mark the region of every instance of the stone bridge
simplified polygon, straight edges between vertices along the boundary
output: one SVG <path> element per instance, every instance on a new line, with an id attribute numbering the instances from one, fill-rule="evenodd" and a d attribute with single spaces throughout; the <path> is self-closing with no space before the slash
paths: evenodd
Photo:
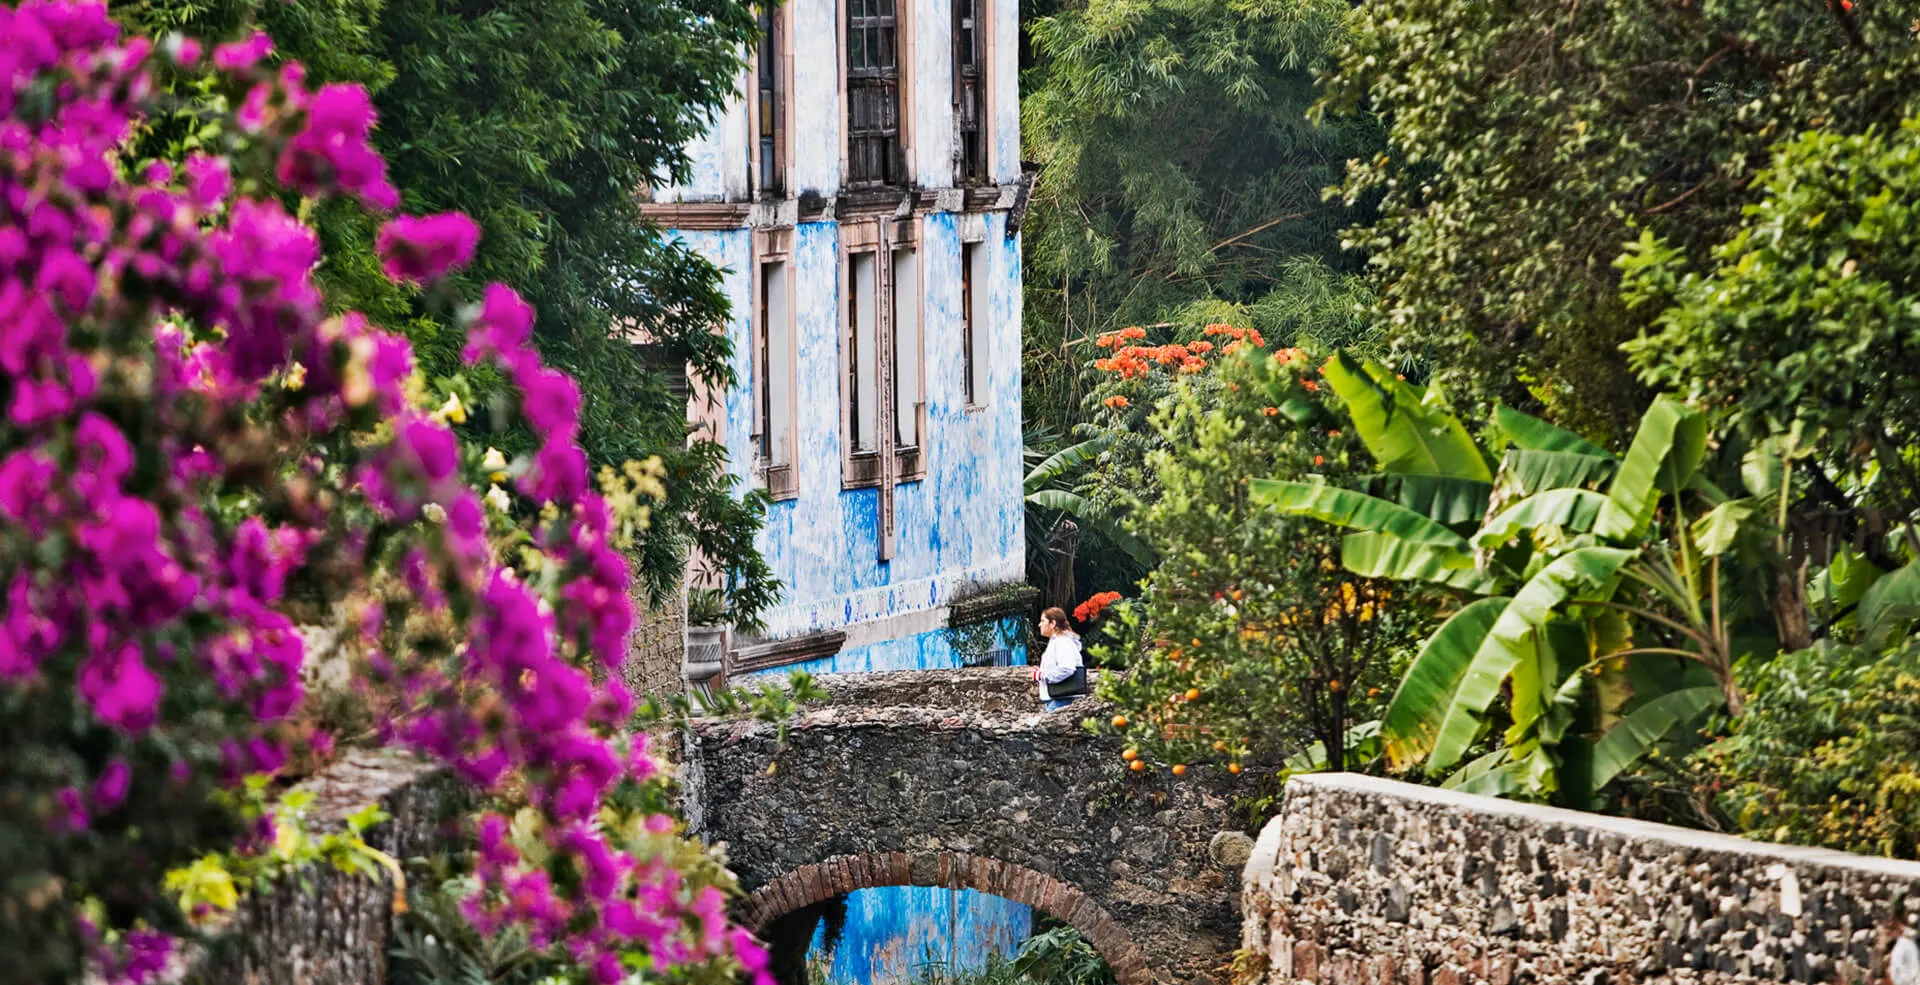
<path id="1" fill-rule="evenodd" d="M 1254 788 L 1251 776 L 1197 768 L 1176 779 L 1163 770 L 1128 771 L 1115 738 L 1092 735 L 1079 722 L 1101 711 L 1089 702 L 1048 716 L 1037 713 L 1027 667 L 850 675 L 818 679 L 832 697 L 788 722 L 784 744 L 774 724 L 720 719 L 698 720 L 689 731 L 685 771 L 689 824 L 709 844 L 723 843 L 748 894 L 739 915 L 750 927 L 769 932 L 790 915 L 811 924 L 811 907 L 859 889 L 906 885 L 970 888 L 1025 904 L 1078 928 L 1113 968 L 1121 984 L 1223 982 L 1240 933 L 1236 897 L 1251 843 L 1231 809 L 1233 798 Z"/>

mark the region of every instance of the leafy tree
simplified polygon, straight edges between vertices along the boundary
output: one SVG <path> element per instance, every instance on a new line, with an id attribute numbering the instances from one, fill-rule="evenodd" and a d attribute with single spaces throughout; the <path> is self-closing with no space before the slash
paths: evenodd
<path id="1" fill-rule="evenodd" d="M 1364 114 L 1309 121 L 1314 69 L 1323 65 L 1342 32 L 1348 5 L 1340 0 L 1268 0 L 1231 4 L 1210 0 L 1155 0 L 1121 3 L 1098 0 L 1028 21 L 1035 66 L 1024 78 L 1023 122 L 1028 155 L 1039 164 L 1026 243 L 1028 420 L 1064 428 L 1083 419 L 1081 362 L 1074 349 L 1120 327 L 1157 325 L 1196 300 L 1253 304 L 1317 262 L 1345 271 L 1356 262 L 1339 254 L 1337 231 L 1351 215 L 1341 203 L 1322 201 L 1321 190 L 1336 181 L 1349 157 L 1368 157 L 1381 147 L 1381 128 Z"/>
<path id="2" fill-rule="evenodd" d="M 1760 198 L 1738 230 L 1711 250 L 1711 262 L 1694 268 L 1682 251 L 1648 232 L 1623 260 L 1628 299 L 1657 310 L 1654 332 L 1627 345 L 1635 366 L 1650 384 L 1689 394 L 1719 413 L 1733 431 L 1750 442 L 1796 431 L 1804 436 L 1815 507 L 1849 510 L 1859 506 L 1876 512 L 1879 531 L 1920 514 L 1920 472 L 1914 447 L 1920 443 L 1920 200 L 1920 119 L 1850 135 L 1815 129 L 1781 145 L 1753 184 Z"/>
<path id="3" fill-rule="evenodd" d="M 1382 270 L 1380 310 L 1398 346 L 1435 366 L 1442 379 L 1475 405 L 1546 406 L 1551 416 L 1611 446 L 1625 438 L 1652 395 L 1617 350 L 1621 343 L 1657 329 L 1657 309 L 1630 309 L 1620 298 L 1614 260 L 1640 229 L 1650 231 L 1697 267 L 1737 228 L 1772 144 L 1813 125 L 1851 133 L 1897 121 L 1920 84 L 1920 49 L 1911 42 L 1911 11 L 1898 4 L 1751 0 L 1700 3 L 1479 0 L 1390 0 L 1359 5 L 1327 87 L 1329 113 L 1368 107 L 1390 120 L 1391 152 L 1354 168 L 1345 187 L 1349 202 L 1382 195 L 1380 221 L 1351 235 Z"/>
<path id="4" fill-rule="evenodd" d="M 1146 459 L 1159 478 L 1160 496 L 1134 515 L 1131 526 L 1163 559 L 1142 584 L 1141 597 L 1105 620 L 1119 651 L 1095 649 L 1104 659 L 1124 658 L 1129 673 L 1103 682 L 1101 691 L 1123 711 L 1111 724 L 1135 742 L 1133 752 L 1179 766 L 1221 760 L 1237 771 L 1241 761 L 1316 745 L 1333 769 L 1350 764 L 1348 731 L 1355 714 L 1374 706 L 1395 654 L 1411 649 L 1425 620 L 1398 586 L 1338 571 L 1338 540 L 1322 527 L 1263 508 L 1249 496 L 1249 481 L 1276 473 L 1333 479 L 1349 475 L 1368 461 L 1357 440 L 1342 431 L 1338 410 L 1297 349 L 1274 355 L 1249 346 L 1208 372 L 1185 376 L 1150 421 L 1162 443 Z M 1196 381 L 1214 375 L 1215 386 Z"/>
<path id="5" fill-rule="evenodd" d="M 420 211 L 460 210 L 474 217 L 485 234 L 463 289 L 494 279 L 518 285 L 540 313 L 535 339 L 544 355 L 578 379 L 583 398 L 582 443 L 595 465 L 658 456 L 666 467 L 667 497 L 634 547 L 643 582 L 656 602 L 676 592 L 689 547 L 696 546 L 729 574 L 734 607 L 746 623 L 774 601 L 779 586 L 751 544 L 765 506 L 757 495 L 742 496 L 724 472 L 724 450 L 709 441 L 687 444 L 684 411 L 671 391 L 680 366 L 712 384 L 731 384 L 729 343 L 711 327 L 725 321 L 727 306 L 715 267 L 641 218 L 635 192 L 653 182 L 686 177 L 685 144 L 708 126 L 732 87 L 743 50 L 757 32 L 754 6 L 737 0 L 488 0 L 484 2 L 345 0 L 292 4 L 269 0 L 120 0 L 115 13 L 138 28 L 232 37 L 257 24 L 289 58 L 302 60 L 314 81 L 354 81 L 373 89 L 380 120 L 375 136 L 408 208 Z M 312 217 L 329 254 L 320 279 L 335 309 L 353 308 L 407 329 L 430 379 L 455 375 L 464 339 L 458 327 L 382 275 L 374 250 L 374 220 L 353 209 L 321 204 Z M 533 447 L 530 434 L 480 415 L 466 430 L 512 454 Z M 173 158 L 195 146 L 190 121 L 176 119 L 149 139 L 149 152 Z M 468 381 L 477 407 L 500 384 L 495 376 L 476 374 Z"/>

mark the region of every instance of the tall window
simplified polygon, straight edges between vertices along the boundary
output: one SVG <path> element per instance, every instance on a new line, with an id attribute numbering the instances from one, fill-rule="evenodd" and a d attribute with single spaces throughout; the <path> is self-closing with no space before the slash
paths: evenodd
<path id="1" fill-rule="evenodd" d="M 851 290 L 848 299 L 849 325 L 847 335 L 848 354 L 847 369 L 849 440 L 852 452 L 857 455 L 875 452 L 878 448 L 876 437 L 878 417 L 878 315 L 877 255 L 872 252 L 850 254 Z"/>
<path id="2" fill-rule="evenodd" d="M 776 499 L 793 493 L 794 434 L 793 423 L 794 348 L 792 310 L 789 302 L 788 265 L 783 259 L 761 263 L 760 292 L 754 326 L 754 390 L 755 398 L 754 439 L 756 467 Z"/>
<path id="3" fill-rule="evenodd" d="M 986 387 L 985 364 L 980 348 L 986 335 L 979 318 L 985 312 L 985 305 L 979 294 L 983 286 L 977 274 L 985 248 L 979 243 L 967 243 L 962 246 L 960 295 L 961 318 L 961 372 L 964 404 L 969 407 L 981 405 Z"/>
<path id="4" fill-rule="evenodd" d="M 892 347 L 896 448 L 913 449 L 919 446 L 919 433 L 921 337 L 919 311 L 919 280 L 916 254 L 911 250 L 895 250 L 891 277 L 893 326 Z"/>
<path id="5" fill-rule="evenodd" d="M 784 34 L 779 13 L 769 7 L 762 7 L 759 17 L 761 37 L 757 61 L 757 130 L 761 193 L 766 196 L 778 196 L 784 192 L 786 180 L 782 150 L 785 142 L 784 91 L 782 84 L 782 62 L 784 54 Z"/>
<path id="6" fill-rule="evenodd" d="M 985 0 L 952 0 L 953 21 L 953 97 L 958 145 L 958 177 L 962 183 L 981 182 L 987 180 L 983 67 L 985 61 L 984 26 L 980 15 Z"/>
<path id="7" fill-rule="evenodd" d="M 900 138 L 900 74 L 898 66 L 896 0 L 847 0 L 848 120 L 848 186 L 865 187 L 902 184 L 904 177 L 904 159 Z"/>

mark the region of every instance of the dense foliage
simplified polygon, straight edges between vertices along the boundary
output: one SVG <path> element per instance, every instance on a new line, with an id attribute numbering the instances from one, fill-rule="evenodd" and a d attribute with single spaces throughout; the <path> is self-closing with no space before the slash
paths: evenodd
<path id="1" fill-rule="evenodd" d="M 1123 660 L 1129 673 L 1103 684 L 1103 693 L 1124 711 L 1112 724 L 1145 756 L 1172 765 L 1271 759 L 1316 743 L 1331 769 L 1347 764 L 1347 732 L 1356 714 L 1376 709 L 1395 654 L 1410 649 L 1424 620 L 1387 584 L 1338 571 L 1338 539 L 1313 523 L 1266 509 L 1251 498 L 1251 481 L 1280 473 L 1338 482 L 1371 462 L 1349 431 L 1304 353 L 1289 348 L 1274 355 L 1250 346 L 1185 375 L 1149 422 L 1160 443 L 1145 459 L 1157 479 L 1158 497 L 1135 513 L 1131 528 L 1158 551 L 1161 561 L 1142 583 L 1140 598 L 1104 619 L 1117 648 L 1103 655 L 1110 661 Z M 1121 345 L 1115 359 L 1138 358 Z"/>
<path id="2" fill-rule="evenodd" d="M 1391 121 L 1391 151 L 1354 169 L 1345 188 L 1349 201 L 1383 194 L 1381 222 L 1352 235 L 1382 269 L 1380 312 L 1397 344 L 1432 363 L 1442 378 L 1478 405 L 1545 406 L 1557 419 L 1612 446 L 1623 440 L 1652 395 L 1617 350 L 1621 343 L 1657 328 L 1658 308 L 1630 309 L 1619 294 L 1614 261 L 1639 230 L 1651 231 L 1696 266 L 1737 227 L 1772 145 L 1812 126 L 1847 133 L 1896 124 L 1920 81 L 1920 47 L 1911 43 L 1911 11 L 1898 4 L 1733 0 L 1729 2 L 1389 0 L 1360 5 L 1329 87 L 1329 111 L 1369 107 Z"/>
<path id="3" fill-rule="evenodd" d="M 352 1 L 289 4 L 272 0 L 115 0 L 116 16 L 146 32 L 180 30 L 201 37 L 235 37 L 256 24 L 319 82 L 354 81 L 370 89 L 381 119 L 373 137 L 408 208 L 418 211 L 462 210 L 480 224 L 484 236 L 469 272 L 454 281 L 465 290 L 496 279 L 516 286 L 539 311 L 534 341 L 547 359 L 576 377 L 583 392 L 581 442 L 594 466 L 659 456 L 664 467 L 666 496 L 633 546 L 638 572 L 655 603 L 676 593 L 689 548 L 695 545 L 727 574 L 735 613 L 746 623 L 774 600 L 779 586 L 751 547 L 763 505 L 725 478 L 722 449 L 710 442 L 687 443 L 684 408 L 669 390 L 682 365 L 710 383 L 730 383 L 728 342 L 711 327 L 725 322 L 727 304 L 714 266 L 640 217 L 636 189 L 686 175 L 685 144 L 708 126 L 734 83 L 741 52 L 756 32 L 754 7 L 738 0 L 489 0 L 483 3 Z M 455 322 L 383 276 L 374 252 L 374 225 L 356 210 L 321 203 L 310 216 L 327 252 L 318 280 L 334 310 L 354 309 L 406 331 L 430 380 L 458 374 L 463 335 Z M 193 113 L 174 113 L 143 141 L 150 155 L 176 161 L 201 140 Z M 472 437 L 518 453 L 534 446 L 527 430 L 478 416 L 463 428 Z M 501 380 L 492 373 L 467 374 L 468 398 L 481 405 Z M 193 79 L 168 82 L 191 93 Z"/>
<path id="4" fill-rule="evenodd" d="M 0 312 L 8 327 L 0 347 L 0 568 L 8 574 L 0 620 L 0 911 L 0 965 L 27 981 L 79 981 L 87 962 L 111 981 L 150 979 L 187 926 L 162 877 L 206 851 L 273 852 L 282 841 L 271 813 L 243 829 L 231 791 L 287 753 L 276 728 L 300 700 L 309 644 L 299 625 L 331 626 L 368 656 L 360 685 L 376 697 L 388 738 L 447 761 L 463 779 L 525 807 L 512 822 L 492 811 L 479 819 L 477 877 L 463 912 L 486 934 L 511 925 L 600 981 L 765 960 L 748 936 L 726 924 L 724 887 L 683 863 L 688 847 L 657 809 L 659 770 L 642 737 L 621 732 L 632 705 L 615 676 L 634 617 L 623 550 L 659 480 L 639 465 L 594 484 L 580 443 L 580 389 L 532 348 L 533 308 L 499 283 L 468 306 L 442 281 L 474 256 L 479 230 L 465 215 L 387 216 L 401 201 L 370 138 L 376 115 L 362 87 L 309 84 L 297 62 L 268 67 L 273 42 L 262 33 L 204 52 L 194 40 L 123 38 L 102 4 L 38 0 L 0 11 Z M 440 388 L 417 373 L 410 344 L 355 313 L 329 314 L 314 276 L 322 244 L 269 190 L 297 197 L 301 212 L 328 207 L 368 210 L 380 270 L 467 338 L 461 360 L 500 379 L 486 412 L 522 424 L 535 443 L 511 458 L 460 441 L 450 426 L 466 415 L 457 378 Z M 197 146 L 180 163 L 122 167 L 129 136 L 182 93 L 201 93 Z M 637 806 L 641 838 L 604 823 Z"/>
<path id="5" fill-rule="evenodd" d="M 1920 470 L 1913 453 L 1920 434 L 1920 196 L 1920 120 L 1910 119 L 1897 126 L 1850 134 L 1814 130 L 1782 144 L 1754 184 L 1760 198 L 1738 230 L 1711 250 L 1711 263 L 1691 270 L 1687 256 L 1669 243 L 1647 236 L 1624 259 L 1630 299 L 1658 310 L 1657 331 L 1626 347 L 1646 380 L 1712 406 L 1735 434 L 1751 442 L 1790 432 L 1804 433 L 1823 487 L 1812 493 L 1826 509 L 1871 509 L 1880 514 L 1876 528 L 1920 514 Z"/>
<path id="6" fill-rule="evenodd" d="M 1698 760 L 1707 794 L 1734 829 L 1772 840 L 1821 845 L 1842 850 L 1920 859 L 1920 648 L 1911 642 L 1885 653 L 1871 648 L 1822 646 L 1754 664 L 1743 678 L 1750 695 L 1746 714 L 1732 724 L 1732 736 L 1702 752 Z"/>
<path id="7" fill-rule="evenodd" d="M 1368 157 L 1382 146 L 1382 128 L 1364 113 L 1309 121 L 1314 72 L 1343 33 L 1348 5 L 1340 0 L 1269 0 L 1238 4 L 1185 0 L 1116 3 L 1097 0 L 1042 11 L 1026 23 L 1034 65 L 1023 77 L 1023 131 L 1027 156 L 1039 165 L 1025 237 L 1025 403 L 1029 425 L 1069 435 L 1097 409 L 1086 397 L 1098 381 L 1085 373 L 1089 347 L 1098 336 L 1132 325 L 1184 330 L 1223 320 L 1254 327 L 1286 344 L 1324 324 L 1334 336 L 1352 331 L 1352 309 L 1368 297 L 1355 257 L 1340 253 L 1337 231 L 1356 215 L 1340 202 L 1323 202 L 1322 189 L 1337 182 L 1349 157 Z"/>

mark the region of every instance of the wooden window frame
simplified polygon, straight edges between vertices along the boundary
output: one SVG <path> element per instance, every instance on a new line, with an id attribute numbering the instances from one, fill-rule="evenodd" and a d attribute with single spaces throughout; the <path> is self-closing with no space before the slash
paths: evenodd
<path id="1" fill-rule="evenodd" d="M 772 74 L 773 92 L 773 156 L 776 175 L 766 176 L 761 131 L 766 110 L 760 88 L 766 52 L 764 42 L 757 46 L 751 63 L 752 71 L 747 100 L 750 183 L 753 198 L 760 200 L 777 200 L 791 195 L 793 94 L 793 56 L 791 48 L 793 33 L 793 4 L 782 4 L 766 16 L 769 33 L 774 37 Z"/>
<path id="2" fill-rule="evenodd" d="M 927 280 L 925 256 L 920 247 L 920 222 L 916 219 L 894 222 L 889 244 L 890 263 L 894 261 L 894 253 L 907 252 L 914 256 L 911 302 L 915 307 L 913 343 L 919 354 L 914 363 L 914 391 L 916 398 L 910 412 L 914 415 L 915 445 L 899 445 L 897 419 L 893 429 L 895 454 L 898 460 L 895 476 L 896 483 L 919 481 L 925 478 L 928 440 L 927 424 L 926 353 L 927 326 L 925 297 Z M 898 331 L 899 321 L 897 295 L 888 311 L 891 324 L 886 327 L 893 342 L 887 353 L 893 364 L 892 371 L 887 376 L 890 392 L 887 398 L 898 411 Z"/>
<path id="3" fill-rule="evenodd" d="M 772 401 L 770 388 L 771 336 L 766 320 L 765 266 L 776 262 L 785 265 L 786 363 L 789 371 L 784 413 L 793 460 L 798 458 L 799 431 L 797 420 L 798 362 L 796 273 L 793 262 L 793 228 L 758 228 L 753 234 L 753 311 L 751 338 L 752 385 L 754 389 L 751 441 L 755 481 L 777 502 L 798 497 L 798 468 L 795 460 L 777 464 L 759 451 L 763 439 L 771 441 L 778 436 L 762 436 L 761 400 Z M 774 408 L 769 405 L 767 425 L 771 425 Z M 769 388 L 764 398 L 760 389 Z"/>
<path id="4" fill-rule="evenodd" d="M 912 126 L 914 45 L 912 38 L 914 13 L 911 0 L 893 0 L 894 76 L 895 154 L 889 166 L 894 173 L 888 178 L 854 177 L 853 126 L 853 90 L 859 81 L 852 69 L 851 26 L 853 0 L 837 0 L 836 9 L 838 40 L 838 92 L 839 102 L 841 186 L 848 190 L 901 189 L 915 184 Z M 865 3 L 881 0 L 861 0 Z"/>
<path id="5" fill-rule="evenodd" d="M 961 383 L 963 411 L 970 414 L 988 408 L 991 398 L 991 349 L 993 334 L 991 311 L 991 274 L 992 262 L 984 217 L 976 214 L 963 217 L 958 225 L 960 244 L 960 308 L 962 321 L 961 344 L 963 349 L 961 363 L 963 377 Z"/>
<path id="6" fill-rule="evenodd" d="M 891 560 L 896 542 L 896 486 L 924 477 L 926 462 L 924 323 L 918 334 L 922 357 L 918 362 L 919 394 L 915 409 L 921 446 L 905 457 L 897 443 L 894 341 L 895 331 L 893 272 L 895 250 L 919 250 L 918 219 L 876 218 L 839 224 L 839 348 L 838 375 L 841 390 L 842 490 L 878 487 L 879 560 Z M 857 350 L 852 257 L 862 254 L 873 254 L 875 313 L 875 451 L 858 453 L 854 452 L 854 393 L 857 389 Z M 924 266 L 916 261 L 915 270 L 922 283 L 916 285 L 914 299 L 924 320 Z"/>

